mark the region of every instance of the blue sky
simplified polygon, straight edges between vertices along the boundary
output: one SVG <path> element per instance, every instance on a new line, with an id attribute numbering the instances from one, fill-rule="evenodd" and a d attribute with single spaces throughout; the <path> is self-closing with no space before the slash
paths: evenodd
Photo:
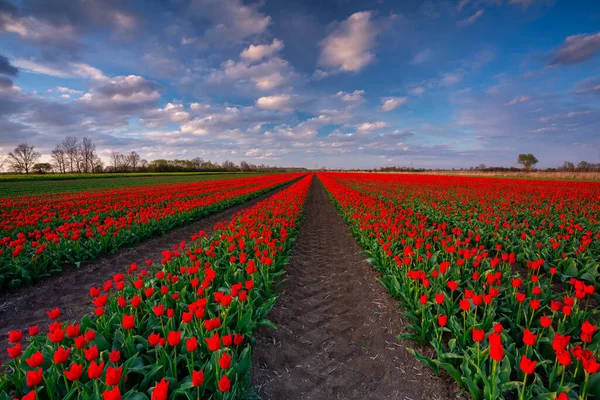
<path id="1" fill-rule="evenodd" d="M 220 162 L 245 160 L 256 164 L 369 168 L 392 165 L 455 168 L 479 165 L 515 166 L 518 153 L 531 152 L 540 160 L 540 167 L 558 166 L 566 160 L 600 162 L 600 2 L 588 1 L 530 0 L 371 1 L 211 0 L 131 1 L 66 0 L 0 0 L 0 147 L 4 153 L 25 140 L 47 155 L 65 135 L 91 136 L 105 161 L 112 150 L 137 151 L 144 159 L 200 157 Z"/>

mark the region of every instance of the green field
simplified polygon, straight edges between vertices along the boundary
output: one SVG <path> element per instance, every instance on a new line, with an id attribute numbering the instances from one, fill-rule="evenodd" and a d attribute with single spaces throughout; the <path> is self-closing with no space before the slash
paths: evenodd
<path id="1" fill-rule="evenodd" d="M 38 175 L 0 175 L 0 197 L 48 194 L 117 188 L 116 187 L 164 184 L 182 182 L 192 182 L 202 180 L 212 180 L 256 176 L 260 173 L 144 173 L 134 174 L 92 174 Z"/>

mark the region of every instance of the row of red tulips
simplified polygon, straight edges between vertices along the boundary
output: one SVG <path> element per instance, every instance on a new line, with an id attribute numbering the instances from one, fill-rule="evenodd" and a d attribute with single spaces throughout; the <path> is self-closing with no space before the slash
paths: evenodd
<path id="1" fill-rule="evenodd" d="M 8 336 L 12 345 L 8 350 L 12 361 L 3 367 L 4 374 L 0 376 L 0 399 L 71 399 L 82 398 L 112 400 L 118 399 L 143 400 L 218 398 L 227 399 L 238 398 L 248 387 L 251 358 L 252 332 L 260 325 L 272 325 L 265 317 L 276 301 L 276 282 L 282 274 L 312 178 L 311 174 L 253 207 L 238 213 L 231 221 L 216 224 L 214 236 L 201 232 L 193 237 L 190 244 L 182 242 L 162 252 L 162 259 L 154 263 L 148 259 L 146 267 L 131 264 L 126 274 L 118 274 L 101 285 L 89 289 L 94 313 L 73 324 L 60 322 L 60 309 L 50 310 L 48 315 L 52 322 L 46 335 L 40 335 L 38 327 L 31 327 L 26 331 L 12 331 Z"/>
<path id="2" fill-rule="evenodd" d="M 96 191 L 60 194 L 44 196 L 17 197 L 0 199 L 0 289 L 17 287 L 34 283 L 54 273 L 60 272 L 66 264 L 76 265 L 123 247 L 137 243 L 157 234 L 167 232 L 175 227 L 243 202 L 251 198 L 297 178 L 299 174 L 282 174 L 257 177 L 148 186 L 119 188 L 102 192 Z"/>
<path id="3" fill-rule="evenodd" d="M 421 344 L 431 343 L 436 353 L 435 359 L 413 351 L 416 357 L 426 363 L 437 373 L 445 370 L 475 399 L 573 399 L 600 398 L 600 380 L 598 356 L 600 337 L 597 333 L 597 297 L 593 283 L 564 275 L 552 261 L 545 262 L 540 250 L 530 260 L 527 251 L 499 235 L 499 225 L 482 222 L 481 215 L 459 198 L 454 206 L 451 199 L 445 199 L 445 208 L 439 204 L 446 195 L 426 193 L 416 183 L 419 179 L 409 175 L 406 185 L 402 195 L 392 201 L 385 201 L 402 186 L 396 182 L 391 184 L 377 175 L 321 174 L 321 179 L 372 262 L 382 275 L 381 280 L 394 297 L 400 298 L 410 320 L 411 333 L 404 336 Z M 491 213 L 491 200 L 482 199 L 487 213 Z M 447 188 L 441 183 L 439 188 L 428 186 L 429 191 L 442 191 Z M 527 205 L 512 203 L 512 210 L 525 209 Z M 563 212 L 573 216 L 579 212 L 565 207 Z M 478 180 L 473 182 L 472 192 L 478 192 Z M 528 229 L 537 230 L 538 224 L 532 221 Z M 512 199 L 529 200 L 515 193 Z M 536 216 L 536 207 L 531 205 L 530 213 Z M 590 237 L 597 233 L 597 225 L 589 228 L 594 230 Z M 584 218 L 596 218 L 587 213 Z M 586 201 L 598 201 L 592 197 Z M 551 214 L 543 219 L 551 220 Z"/>

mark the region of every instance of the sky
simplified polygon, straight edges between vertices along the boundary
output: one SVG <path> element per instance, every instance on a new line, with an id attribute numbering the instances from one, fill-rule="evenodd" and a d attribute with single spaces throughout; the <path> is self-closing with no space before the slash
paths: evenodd
<path id="1" fill-rule="evenodd" d="M 518 153 L 532 153 L 540 160 L 538 167 L 556 167 L 567 161 L 600 162 L 600 2 L 593 0 L 428 0 L 424 1 L 358 0 L 165 0 L 0 0 L 0 151 L 7 152 L 26 141 L 46 156 L 67 135 L 93 138 L 100 156 L 107 161 L 111 151 L 137 151 L 145 160 L 200 157 L 219 162 L 226 160 L 284 166 L 343 168 L 376 168 L 394 165 L 433 168 L 461 168 L 485 164 L 489 166 L 516 166 Z"/>

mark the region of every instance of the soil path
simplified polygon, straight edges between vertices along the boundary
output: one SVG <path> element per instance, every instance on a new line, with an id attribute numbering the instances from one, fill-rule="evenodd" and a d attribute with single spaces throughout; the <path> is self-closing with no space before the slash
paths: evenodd
<path id="1" fill-rule="evenodd" d="M 307 203 L 304 217 L 282 290 L 284 294 L 279 298 L 268 318 L 277 325 L 277 330 L 261 327 L 257 333 L 258 344 L 254 350 L 252 382 L 262 399 L 456 399 L 456 385 L 445 378 L 438 378 L 405 350 L 405 346 L 415 347 L 415 344 L 398 340 L 396 336 L 404 332 L 405 322 L 395 301 L 377 280 L 377 273 L 366 261 L 357 242 L 353 238 L 350 231 L 325 193 L 322 183 L 315 177 Z"/>
<path id="2" fill-rule="evenodd" d="M 69 268 L 60 273 L 47 278 L 35 285 L 0 295 L 0 362 L 9 360 L 6 350 L 8 346 L 7 335 L 9 330 L 25 329 L 33 325 L 39 325 L 41 331 L 46 332 L 50 321 L 45 313 L 57 306 L 61 312 L 60 321 L 77 321 L 92 309 L 89 293 L 90 287 L 100 285 L 117 273 L 125 273 L 129 264 L 136 262 L 141 268 L 145 267 L 145 260 L 150 259 L 158 263 L 162 257 L 161 252 L 182 241 L 190 241 L 192 235 L 202 230 L 211 233 L 215 224 L 221 221 L 228 220 L 241 210 L 249 207 L 286 188 L 291 184 L 286 185 L 241 204 L 176 229 L 163 236 L 154 238 L 132 247 L 121 249 L 117 253 L 99 258 L 92 263 L 83 263 L 79 269 Z"/>

